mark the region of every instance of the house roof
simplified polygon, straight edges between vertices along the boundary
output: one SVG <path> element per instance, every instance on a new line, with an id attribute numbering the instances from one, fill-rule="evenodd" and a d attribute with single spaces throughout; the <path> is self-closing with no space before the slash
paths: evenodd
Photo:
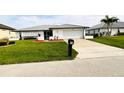
<path id="1" fill-rule="evenodd" d="M 15 29 L 6 25 L 0 24 L 0 29 L 6 29 L 11 30 L 15 30 Z"/>
<path id="2" fill-rule="evenodd" d="M 96 25 L 87 29 L 88 30 L 92 30 L 101 28 L 102 29 L 107 27 L 107 25 L 103 23 Z M 112 28 L 124 28 L 124 22 L 116 22 L 118 23 L 113 23 Z"/>
<path id="3" fill-rule="evenodd" d="M 65 24 L 61 25 L 43 25 L 35 26 L 27 28 L 24 28 L 16 30 L 14 31 L 39 31 L 44 30 L 42 31 L 47 30 L 54 29 L 58 29 L 71 28 L 88 28 L 86 26 L 76 25 L 68 24 Z"/>

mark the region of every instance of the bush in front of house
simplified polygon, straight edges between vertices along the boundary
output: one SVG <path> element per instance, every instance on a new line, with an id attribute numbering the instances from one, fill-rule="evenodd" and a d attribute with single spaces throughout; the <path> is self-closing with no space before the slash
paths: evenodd
<path id="1" fill-rule="evenodd" d="M 14 44 L 15 44 L 15 41 L 9 41 L 9 45 Z"/>
<path id="2" fill-rule="evenodd" d="M 12 41 L 0 40 L 0 46 L 4 46 L 8 45 L 15 44 L 15 41 Z"/>
<path id="3" fill-rule="evenodd" d="M 25 39 L 23 40 L 33 40 L 37 38 L 32 36 L 28 36 L 23 38 Z"/>
<path id="4" fill-rule="evenodd" d="M 9 44 L 9 40 L 7 39 L 1 39 L 0 42 L 0 46 L 8 45 Z"/>
<path id="5" fill-rule="evenodd" d="M 96 38 L 98 37 L 98 34 L 94 34 L 93 37 Z"/>
<path id="6" fill-rule="evenodd" d="M 0 46 L 4 46 L 8 44 L 5 42 L 0 42 Z"/>
<path id="7" fill-rule="evenodd" d="M 122 33 L 119 32 L 117 35 L 124 35 L 124 32 Z"/>

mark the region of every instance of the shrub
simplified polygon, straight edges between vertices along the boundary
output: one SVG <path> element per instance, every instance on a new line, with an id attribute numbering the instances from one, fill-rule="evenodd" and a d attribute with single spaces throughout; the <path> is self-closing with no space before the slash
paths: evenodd
<path id="1" fill-rule="evenodd" d="M 11 44 L 15 44 L 15 41 L 12 41 L 0 40 L 0 46 L 11 45 Z"/>
<path id="2" fill-rule="evenodd" d="M 7 45 L 7 42 L 0 42 L 0 46 L 4 46 Z"/>
<path id="3" fill-rule="evenodd" d="M 23 40 L 29 40 L 36 39 L 36 37 L 30 36 L 32 37 L 28 36 L 23 38 L 25 39 Z"/>
<path id="4" fill-rule="evenodd" d="M 93 35 L 95 39 L 96 38 L 98 37 L 98 34 L 95 34 Z"/>
<path id="5" fill-rule="evenodd" d="M 15 44 L 15 41 L 9 41 L 9 45 L 14 44 Z"/>
<path id="6" fill-rule="evenodd" d="M 124 31 L 123 33 L 119 33 L 116 35 L 124 35 Z"/>

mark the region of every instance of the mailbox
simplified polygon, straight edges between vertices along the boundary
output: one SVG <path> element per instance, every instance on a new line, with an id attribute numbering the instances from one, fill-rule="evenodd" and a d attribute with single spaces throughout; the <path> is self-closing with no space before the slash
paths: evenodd
<path id="1" fill-rule="evenodd" d="M 68 39 L 68 56 L 72 56 L 72 45 L 74 44 L 74 40 L 72 39 Z"/>
<path id="2" fill-rule="evenodd" d="M 72 39 L 68 39 L 68 43 L 69 45 L 73 45 L 74 44 L 74 40 Z"/>

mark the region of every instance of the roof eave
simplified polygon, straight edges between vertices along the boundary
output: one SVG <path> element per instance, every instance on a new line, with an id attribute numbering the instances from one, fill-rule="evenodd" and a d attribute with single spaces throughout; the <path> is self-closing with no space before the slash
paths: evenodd
<path id="1" fill-rule="evenodd" d="M 52 28 L 48 28 L 51 29 L 67 29 L 80 28 L 90 28 L 88 27 L 54 27 Z"/>

